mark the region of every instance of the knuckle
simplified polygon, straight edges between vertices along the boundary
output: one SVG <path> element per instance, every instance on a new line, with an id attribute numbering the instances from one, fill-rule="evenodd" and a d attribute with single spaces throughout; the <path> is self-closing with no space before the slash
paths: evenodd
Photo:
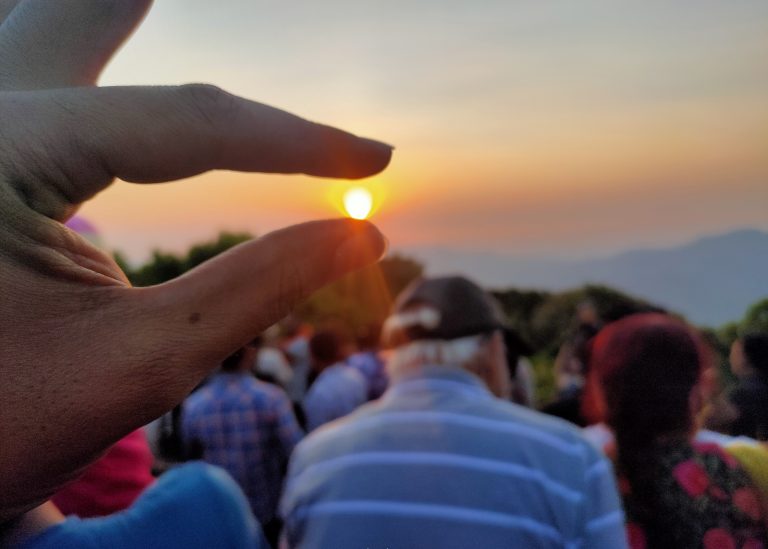
<path id="1" fill-rule="evenodd" d="M 218 87 L 210 84 L 198 84 L 186 84 L 180 89 L 186 100 L 199 115 L 212 124 L 217 121 L 227 120 L 231 117 L 235 116 L 238 105 L 237 99 L 232 95 Z"/>

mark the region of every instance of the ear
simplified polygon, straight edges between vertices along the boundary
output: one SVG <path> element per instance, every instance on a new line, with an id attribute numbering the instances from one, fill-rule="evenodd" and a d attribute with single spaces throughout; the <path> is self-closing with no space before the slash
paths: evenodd
<path id="1" fill-rule="evenodd" d="M 704 395 L 704 388 L 701 379 L 692 389 L 689 395 L 689 407 L 690 415 L 695 424 L 694 428 L 698 430 L 701 419 L 701 413 L 705 407 L 706 399 Z"/>
<path id="2" fill-rule="evenodd" d="M 594 369 L 590 369 L 587 373 L 581 406 L 581 412 L 590 424 L 603 423 L 607 422 L 607 407 L 605 401 L 605 397 L 597 373 Z"/>
<path id="3" fill-rule="evenodd" d="M 483 377 L 488 387 L 494 395 L 508 401 L 511 397 L 511 383 L 503 338 L 501 332 L 497 331 L 493 333 L 487 344 L 487 359 L 488 367 L 483 369 Z"/>

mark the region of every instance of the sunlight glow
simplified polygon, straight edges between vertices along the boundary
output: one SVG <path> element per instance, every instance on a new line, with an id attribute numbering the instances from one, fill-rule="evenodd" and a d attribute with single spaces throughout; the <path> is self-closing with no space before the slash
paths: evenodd
<path id="1" fill-rule="evenodd" d="M 371 193 L 367 189 L 360 187 L 355 187 L 350 189 L 344 194 L 343 201 L 346 212 L 352 218 L 361 220 L 367 218 L 371 212 L 373 204 L 373 199 Z"/>

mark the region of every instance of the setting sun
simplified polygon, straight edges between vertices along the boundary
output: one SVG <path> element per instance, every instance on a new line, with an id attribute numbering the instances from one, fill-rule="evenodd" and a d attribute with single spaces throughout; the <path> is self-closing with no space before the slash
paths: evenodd
<path id="1" fill-rule="evenodd" d="M 372 194 L 367 189 L 360 187 L 355 187 L 350 189 L 344 194 L 343 201 L 345 209 L 348 215 L 355 219 L 365 219 L 370 214 L 373 204 Z"/>

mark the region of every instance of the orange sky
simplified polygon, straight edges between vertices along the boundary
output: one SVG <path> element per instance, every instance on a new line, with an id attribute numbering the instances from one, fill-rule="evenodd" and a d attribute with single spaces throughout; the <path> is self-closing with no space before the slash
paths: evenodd
<path id="1" fill-rule="evenodd" d="M 417 245 L 485 248 L 499 252 L 571 255 L 680 242 L 696 236 L 747 226 L 768 229 L 768 4 L 762 1 L 641 2 L 631 6 L 603 0 L 516 1 L 490 0 L 482 3 L 455 0 L 286 2 L 167 0 L 156 3 L 146 22 L 106 72 L 102 84 L 211 82 L 235 93 L 394 144 L 397 148 L 390 170 L 362 184 L 370 186 L 381 205 L 374 218 L 397 249 Z M 347 184 L 296 176 L 287 177 L 217 172 L 174 184 L 150 187 L 118 183 L 82 209 L 105 235 L 108 245 L 141 259 L 153 247 L 177 249 L 227 228 L 262 233 L 294 222 L 337 215 L 331 197 L 341 193 Z"/>

